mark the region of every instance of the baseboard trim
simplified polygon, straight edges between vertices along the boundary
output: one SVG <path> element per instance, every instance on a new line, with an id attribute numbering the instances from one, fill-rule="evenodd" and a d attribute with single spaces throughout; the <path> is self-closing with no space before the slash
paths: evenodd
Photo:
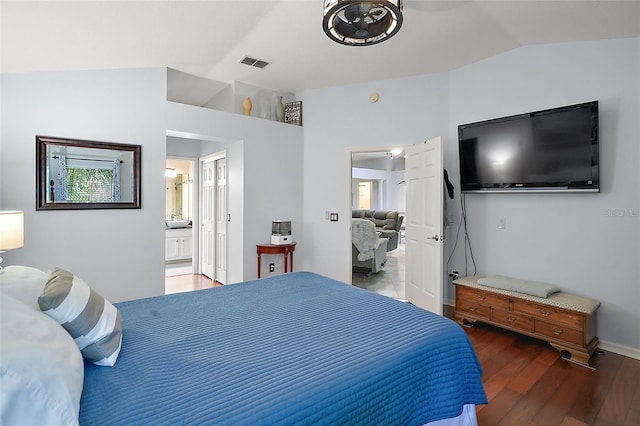
<path id="1" fill-rule="evenodd" d="M 599 345 L 599 349 L 605 350 L 611 352 L 621 355 L 629 357 L 635 359 L 640 360 L 640 349 L 630 347 L 610 342 L 606 341 L 600 340 Z"/>

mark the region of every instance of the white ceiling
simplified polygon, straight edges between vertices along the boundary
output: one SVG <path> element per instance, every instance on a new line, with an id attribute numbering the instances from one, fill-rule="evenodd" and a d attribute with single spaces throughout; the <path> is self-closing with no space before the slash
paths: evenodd
<path id="1" fill-rule="evenodd" d="M 342 46 L 328 39 L 321 29 L 323 0 L 253 1 L 193 1 L 171 0 L 123 1 L 7 1 L 0 2 L 1 72 L 15 72 L 153 67 L 166 67 L 225 83 L 235 80 L 273 90 L 287 92 L 446 71 L 519 47 L 532 44 L 640 36 L 640 0 L 614 1 L 519 1 L 457 1 L 405 0 L 404 5 L 404 24 L 396 36 L 378 45 L 363 47 Z M 260 69 L 238 63 L 246 55 L 270 62 L 268 68 Z M 190 82 L 183 82 L 183 90 L 188 92 Z"/>

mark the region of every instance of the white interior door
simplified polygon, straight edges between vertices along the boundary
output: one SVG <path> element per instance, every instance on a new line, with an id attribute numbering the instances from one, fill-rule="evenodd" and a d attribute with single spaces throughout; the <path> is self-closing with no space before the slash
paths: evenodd
<path id="1" fill-rule="evenodd" d="M 216 204 L 215 209 L 216 215 L 215 219 L 216 223 L 215 232 L 216 237 L 215 242 L 215 252 L 216 256 L 215 260 L 216 280 L 222 284 L 226 284 L 227 244 L 227 217 L 228 213 L 227 204 L 227 165 L 226 158 L 216 159 L 216 180 L 215 184 L 216 190 Z"/>
<path id="2" fill-rule="evenodd" d="M 406 148 L 406 179 L 407 183 L 406 214 L 407 222 L 405 226 L 406 238 L 406 298 L 417 306 L 438 314 L 442 315 L 442 305 L 443 195 L 443 166 L 441 137 Z"/>
<path id="3" fill-rule="evenodd" d="M 371 209 L 371 202 L 372 198 L 373 186 L 371 181 L 364 181 L 358 183 L 358 208 L 363 209 Z"/>
<path id="4" fill-rule="evenodd" d="M 201 167 L 201 186 L 202 190 L 201 205 L 201 232 L 200 239 L 201 243 L 200 258 L 201 270 L 202 274 L 212 279 L 216 279 L 215 274 L 215 233 L 215 190 L 215 160 L 202 160 Z"/>

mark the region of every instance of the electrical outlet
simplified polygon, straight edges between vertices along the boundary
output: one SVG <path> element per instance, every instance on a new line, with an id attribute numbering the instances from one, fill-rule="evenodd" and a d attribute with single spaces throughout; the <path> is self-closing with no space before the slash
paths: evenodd
<path id="1" fill-rule="evenodd" d="M 269 272 L 274 272 L 275 270 L 275 265 L 274 263 L 270 263 L 269 266 Z"/>

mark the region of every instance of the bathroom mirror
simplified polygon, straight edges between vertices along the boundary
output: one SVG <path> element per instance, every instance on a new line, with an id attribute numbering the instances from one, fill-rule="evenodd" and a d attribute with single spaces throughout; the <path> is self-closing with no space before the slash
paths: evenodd
<path id="1" fill-rule="evenodd" d="M 193 160 L 170 158 L 166 162 L 165 178 L 166 190 L 166 208 L 165 217 L 168 227 L 180 226 L 180 222 L 189 222 L 193 220 L 194 183 L 193 180 L 195 165 Z"/>
<path id="2" fill-rule="evenodd" d="M 37 210 L 108 209 L 141 209 L 140 199 L 141 185 L 140 175 L 141 155 L 141 146 L 106 142 L 88 141 L 54 137 L 36 136 L 37 170 L 37 185 L 36 190 Z"/>

